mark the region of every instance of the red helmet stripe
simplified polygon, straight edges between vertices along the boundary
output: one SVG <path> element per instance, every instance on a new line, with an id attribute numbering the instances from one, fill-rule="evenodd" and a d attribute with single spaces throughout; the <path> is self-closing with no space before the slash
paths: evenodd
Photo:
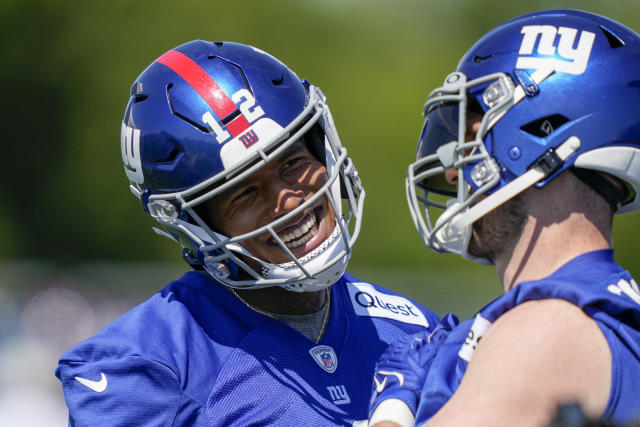
<path id="1" fill-rule="evenodd" d="M 170 68 L 191 85 L 212 109 L 221 120 L 238 109 L 233 102 L 216 82 L 194 61 L 179 51 L 171 50 L 159 57 L 156 61 Z M 240 115 L 226 125 L 227 128 L 234 137 L 249 127 L 249 125 L 244 116 Z"/>
<path id="2" fill-rule="evenodd" d="M 230 122 L 226 124 L 228 130 L 234 137 L 245 131 L 249 126 L 249 124 L 246 119 L 243 115 L 239 115 Z"/>

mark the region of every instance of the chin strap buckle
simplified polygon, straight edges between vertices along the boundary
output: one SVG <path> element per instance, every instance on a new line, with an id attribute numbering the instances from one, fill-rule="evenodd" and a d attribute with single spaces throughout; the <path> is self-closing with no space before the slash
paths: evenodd
<path id="1" fill-rule="evenodd" d="M 579 138 L 572 136 L 555 149 L 551 148 L 538 158 L 528 169 L 536 169 L 540 171 L 547 177 L 559 170 L 563 165 L 566 159 L 572 154 L 578 150 L 580 146 L 580 142 Z"/>
<path id="2" fill-rule="evenodd" d="M 558 155 L 553 148 L 550 148 L 531 165 L 529 169 L 534 168 L 542 170 L 544 172 L 545 176 L 549 176 L 561 168 L 564 162 Z"/>

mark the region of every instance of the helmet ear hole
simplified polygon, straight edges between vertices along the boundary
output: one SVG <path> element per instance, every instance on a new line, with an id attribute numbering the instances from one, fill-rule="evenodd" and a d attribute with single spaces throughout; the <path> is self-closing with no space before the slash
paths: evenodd
<path id="1" fill-rule="evenodd" d="M 309 129 L 303 137 L 303 140 L 306 146 L 315 158 L 319 160 L 322 164 L 326 166 L 326 160 L 324 139 L 325 135 L 320 125 L 316 123 Z"/>

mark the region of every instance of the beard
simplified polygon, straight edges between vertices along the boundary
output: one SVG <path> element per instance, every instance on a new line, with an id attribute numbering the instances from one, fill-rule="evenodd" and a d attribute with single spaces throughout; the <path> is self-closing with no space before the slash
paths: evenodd
<path id="1" fill-rule="evenodd" d="M 521 234 L 527 219 L 527 205 L 521 193 L 474 222 L 472 232 L 472 236 L 469 243 L 468 253 L 473 256 L 486 259 L 490 261 L 494 264 L 496 259 L 506 253 L 512 252 Z"/>

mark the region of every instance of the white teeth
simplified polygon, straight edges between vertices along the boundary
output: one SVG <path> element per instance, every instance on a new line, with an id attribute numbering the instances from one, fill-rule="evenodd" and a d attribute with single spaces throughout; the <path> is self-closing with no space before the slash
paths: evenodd
<path id="1" fill-rule="evenodd" d="M 316 225 L 315 227 L 315 223 L 310 232 L 299 239 L 292 242 L 286 242 L 285 244 L 288 248 L 292 249 L 300 246 L 304 244 L 311 239 L 316 235 L 318 231 Z"/>
<path id="2" fill-rule="evenodd" d="M 302 245 L 308 241 L 316 235 L 318 231 L 317 228 L 315 215 L 310 215 L 309 220 L 304 223 L 299 227 L 291 232 L 284 235 L 280 237 L 288 248 L 295 248 Z"/>

